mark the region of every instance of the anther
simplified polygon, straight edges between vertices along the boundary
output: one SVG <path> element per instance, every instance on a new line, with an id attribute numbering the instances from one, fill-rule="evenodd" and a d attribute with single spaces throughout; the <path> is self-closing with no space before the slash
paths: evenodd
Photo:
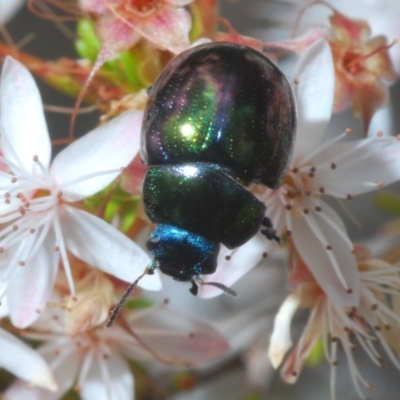
<path id="1" fill-rule="evenodd" d="M 379 325 L 375 325 L 377 326 L 374 326 L 374 329 L 377 331 L 381 331 L 381 327 Z"/>
<path id="2" fill-rule="evenodd" d="M 334 343 L 338 342 L 339 338 L 336 336 L 332 336 L 331 338 L 331 342 Z"/>
<path id="3" fill-rule="evenodd" d="M 320 186 L 319 191 L 321 194 L 325 193 L 325 190 L 322 186 L 321 188 Z"/>
<path id="4" fill-rule="evenodd" d="M 352 130 L 350 128 L 346 128 L 345 130 L 345 134 L 348 135 L 352 133 Z"/>
<path id="5" fill-rule="evenodd" d="M 11 196 L 10 192 L 7 192 L 4 194 L 5 198 L 10 198 Z"/>
<path id="6" fill-rule="evenodd" d="M 335 360 L 333 361 L 332 362 L 332 366 L 337 366 L 339 362 L 337 361 L 339 360 Z"/>
<path id="7" fill-rule="evenodd" d="M 18 225 L 16 224 L 14 224 L 12 228 L 13 228 L 14 231 L 17 231 L 18 229 Z"/>
<path id="8" fill-rule="evenodd" d="M 305 209 L 304 210 L 304 214 L 309 214 L 309 210 L 307 208 Z"/>
<path id="9" fill-rule="evenodd" d="M 285 207 L 286 210 L 289 211 L 293 208 L 292 207 L 290 204 L 287 204 Z"/>
<path id="10" fill-rule="evenodd" d="M 35 229 L 34 228 L 30 228 L 29 231 L 29 233 L 33 234 L 34 232 L 35 234 Z"/>
<path id="11" fill-rule="evenodd" d="M 308 176 L 311 178 L 312 178 L 316 175 L 312 172 L 310 172 Z"/>
<path id="12" fill-rule="evenodd" d="M 381 188 L 383 185 L 382 181 L 377 181 L 376 184 L 378 188 Z"/>
<path id="13" fill-rule="evenodd" d="M 316 167 L 314 165 L 312 168 L 311 166 L 310 172 L 313 173 L 316 171 Z"/>
<path id="14" fill-rule="evenodd" d="M 225 260 L 229 261 L 230 259 L 231 261 L 231 257 L 232 256 L 229 255 L 225 256 Z"/>
<path id="15" fill-rule="evenodd" d="M 11 202 L 12 201 L 8 198 L 6 198 L 5 201 L 6 204 L 10 204 Z"/>
<path id="16" fill-rule="evenodd" d="M 71 299 L 73 302 L 77 302 L 78 300 L 79 299 L 75 296 L 72 296 Z"/>
<path id="17" fill-rule="evenodd" d="M 28 201 L 24 201 L 23 204 L 25 208 L 29 208 L 30 204 Z"/>
<path id="18" fill-rule="evenodd" d="M 346 292 L 349 294 L 352 294 L 353 293 L 353 289 L 349 288 L 347 290 L 346 288 Z"/>
<path id="19" fill-rule="evenodd" d="M 298 375 L 296 371 L 293 370 L 291 373 L 292 376 L 296 377 Z"/>
<path id="20" fill-rule="evenodd" d="M 388 324 L 385 324 L 384 327 L 386 330 L 390 330 L 391 328 L 392 327 Z"/>
<path id="21" fill-rule="evenodd" d="M 286 233 L 287 236 L 291 236 L 292 232 L 289 230 L 287 230 Z"/>
<path id="22" fill-rule="evenodd" d="M 17 178 L 15 177 L 14 176 L 11 180 L 11 183 L 16 183 L 17 182 Z"/>
<path id="23" fill-rule="evenodd" d="M 327 250 L 332 250 L 332 246 L 328 244 L 326 247 Z"/>
<path id="24" fill-rule="evenodd" d="M 377 137 L 382 137 L 383 136 L 383 132 L 382 131 L 378 131 L 377 133 Z"/>
<path id="25" fill-rule="evenodd" d="M 331 163 L 331 168 L 332 170 L 336 169 L 336 164 L 335 163 Z"/>
<path id="26" fill-rule="evenodd" d="M 396 136 L 397 140 L 400 140 L 400 134 L 399 134 L 397 135 Z"/>
<path id="27" fill-rule="evenodd" d="M 268 256 L 268 253 L 267 252 L 263 252 L 262 256 L 265 260 Z"/>
<path id="28" fill-rule="evenodd" d="M 0 254 L 4 252 L 4 248 L 2 247 L 0 247 Z"/>
<path id="29" fill-rule="evenodd" d="M 60 191 L 57 192 L 57 196 L 58 198 L 62 197 L 62 192 Z"/>
<path id="30" fill-rule="evenodd" d="M 59 246 L 54 246 L 53 249 L 53 251 L 59 251 Z"/>
<path id="31" fill-rule="evenodd" d="M 347 198 L 348 200 L 352 200 L 353 199 L 353 195 L 349 194 L 348 193 Z"/>
<path id="32" fill-rule="evenodd" d="M 33 158 L 34 163 L 35 162 L 38 162 L 39 159 L 37 155 L 36 154 Z"/>
<path id="33" fill-rule="evenodd" d="M 35 311 L 37 314 L 41 314 L 42 312 L 42 310 L 40 309 L 35 309 Z"/>
<path id="34" fill-rule="evenodd" d="M 296 167 L 294 167 L 292 171 L 294 173 L 298 173 L 299 171 L 300 170 Z"/>
<path id="35" fill-rule="evenodd" d="M 299 79 L 297 78 L 296 77 L 293 81 L 294 84 L 298 85 L 299 83 Z"/>
<path id="36" fill-rule="evenodd" d="M 317 212 L 321 212 L 321 210 L 322 210 L 320 206 L 316 206 L 318 207 L 315 207 L 315 209 Z"/>
<path id="37" fill-rule="evenodd" d="M 20 261 L 19 260 L 18 265 L 22 267 L 25 266 L 25 262 L 24 261 Z"/>
<path id="38" fill-rule="evenodd" d="M 25 215 L 26 213 L 26 211 L 24 207 L 20 206 L 19 209 L 19 210 L 21 214 L 21 215 Z"/>
<path id="39" fill-rule="evenodd" d="M 371 306 L 371 310 L 375 311 L 378 307 L 378 304 L 374 304 Z"/>

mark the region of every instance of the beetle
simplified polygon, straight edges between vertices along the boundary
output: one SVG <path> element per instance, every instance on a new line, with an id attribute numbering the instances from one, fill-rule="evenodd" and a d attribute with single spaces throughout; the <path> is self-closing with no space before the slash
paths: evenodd
<path id="1" fill-rule="evenodd" d="M 195 46 L 183 52 L 170 61 L 152 87 L 148 90 L 149 98 L 145 109 L 141 135 L 141 155 L 143 163 L 148 166 L 142 189 L 144 208 L 148 217 L 156 226 L 145 245 L 154 258 L 143 274 L 131 286 L 135 285 L 141 277 L 157 268 L 177 281 L 191 282 L 191 293 L 197 295 L 199 284 L 204 284 L 199 275 L 215 273 L 220 244 L 232 249 L 244 244 L 260 230 L 269 240 L 279 240 L 269 218 L 265 216 L 266 207 L 247 188 L 253 181 L 274 189 L 279 187 L 285 175 L 292 153 L 296 124 L 296 104 L 290 85 L 284 75 L 276 65 L 261 53 L 247 46 L 232 43 L 214 42 Z M 231 294 L 235 293 L 221 284 L 208 282 Z"/>

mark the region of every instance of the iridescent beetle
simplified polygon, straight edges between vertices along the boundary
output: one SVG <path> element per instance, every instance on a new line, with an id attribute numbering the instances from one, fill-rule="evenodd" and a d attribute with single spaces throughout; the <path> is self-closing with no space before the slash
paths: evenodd
<path id="1" fill-rule="evenodd" d="M 181 53 L 168 64 L 150 90 L 141 133 L 141 155 L 144 164 L 149 166 L 143 184 L 143 200 L 146 213 L 150 220 L 157 224 L 146 245 L 154 259 L 142 275 L 130 287 L 113 313 L 118 313 L 120 306 L 139 279 L 157 269 L 177 280 L 192 282 L 191 293 L 198 294 L 198 284 L 204 284 L 199 275 L 214 273 L 221 242 L 228 248 L 235 248 L 245 243 L 260 230 L 269 239 L 279 240 L 270 220 L 265 215 L 266 208 L 246 187 L 252 182 L 261 183 L 273 189 L 279 187 L 287 169 L 292 152 L 296 120 L 296 106 L 290 85 L 278 67 L 262 54 L 246 46 L 222 42 L 199 45 Z M 230 289 L 218 283 L 210 283 L 229 293 Z"/>

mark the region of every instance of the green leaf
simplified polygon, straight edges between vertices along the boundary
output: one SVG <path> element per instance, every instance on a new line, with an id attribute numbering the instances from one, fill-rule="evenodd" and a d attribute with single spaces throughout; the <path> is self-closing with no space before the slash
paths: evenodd
<path id="1" fill-rule="evenodd" d="M 375 200 L 377 205 L 380 209 L 384 211 L 392 214 L 396 216 L 400 216 L 400 195 L 391 192 L 385 191 L 379 191 L 375 196 Z"/>
<path id="2" fill-rule="evenodd" d="M 95 27 L 93 21 L 87 18 L 78 21 L 77 30 L 78 38 L 75 44 L 76 50 L 81 57 L 89 60 L 93 62 L 95 61 L 100 50 L 101 44 L 95 33 Z"/>
<path id="3" fill-rule="evenodd" d="M 139 298 L 126 301 L 126 307 L 130 310 L 139 310 L 150 307 L 154 304 L 150 301 L 151 300 L 142 297 Z"/>
<path id="4" fill-rule="evenodd" d="M 307 365 L 311 367 L 315 367 L 321 364 L 325 357 L 323 343 L 323 339 L 319 339 L 316 343 L 308 356 L 306 361 Z"/>

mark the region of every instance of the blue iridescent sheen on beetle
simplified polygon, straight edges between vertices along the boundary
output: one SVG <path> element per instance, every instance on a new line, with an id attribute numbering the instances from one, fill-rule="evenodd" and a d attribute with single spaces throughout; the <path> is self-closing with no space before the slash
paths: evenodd
<path id="1" fill-rule="evenodd" d="M 141 152 L 143 163 L 149 166 L 143 185 L 143 200 L 146 213 L 152 222 L 158 224 L 147 242 L 147 247 L 155 259 L 149 268 L 157 268 L 177 280 L 192 282 L 191 293 L 196 294 L 200 275 L 215 273 L 220 242 L 229 248 L 235 248 L 245 243 L 260 230 L 270 239 L 278 239 L 270 221 L 265 215 L 266 208 L 246 187 L 252 182 L 260 183 L 274 189 L 280 185 L 287 169 L 292 152 L 296 120 L 296 110 L 294 98 L 289 83 L 277 66 L 262 54 L 248 47 L 230 43 L 209 43 L 194 47 L 180 54 L 169 63 L 151 89 L 143 121 L 141 140 Z"/>

